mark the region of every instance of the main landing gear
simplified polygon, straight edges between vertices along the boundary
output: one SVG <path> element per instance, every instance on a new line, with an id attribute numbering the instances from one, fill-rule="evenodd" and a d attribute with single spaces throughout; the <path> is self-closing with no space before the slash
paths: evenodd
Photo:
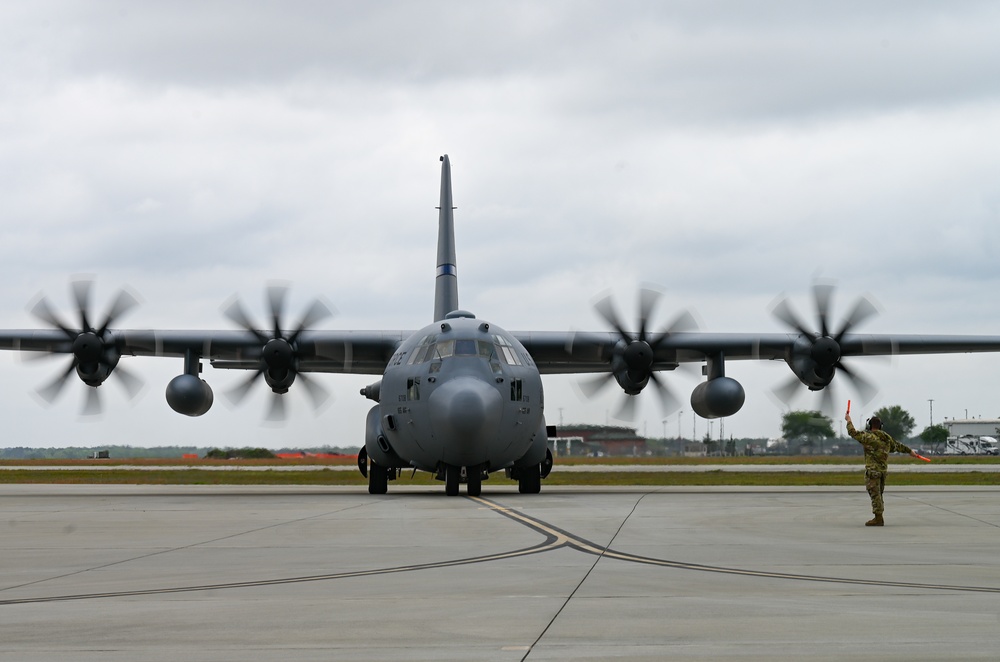
<path id="1" fill-rule="evenodd" d="M 524 494 L 536 494 L 540 492 L 541 482 L 541 470 L 540 465 L 530 465 L 532 466 L 519 468 L 517 475 L 519 493 Z"/>
<path id="2" fill-rule="evenodd" d="M 387 494 L 388 481 L 395 479 L 395 470 L 381 466 L 369 459 L 366 449 L 362 447 L 358 456 L 358 466 L 361 473 L 368 478 L 369 485 L 368 490 L 370 494 Z"/>
<path id="3" fill-rule="evenodd" d="M 389 474 L 391 470 L 380 466 L 372 461 L 369 470 L 369 494 L 386 494 L 388 486 Z"/>
<path id="4" fill-rule="evenodd" d="M 518 491 L 522 494 L 540 494 L 541 480 L 549 475 L 553 466 L 553 458 L 551 450 L 547 450 L 546 455 L 541 463 L 532 465 L 508 467 L 506 471 L 507 477 L 518 481 Z"/>

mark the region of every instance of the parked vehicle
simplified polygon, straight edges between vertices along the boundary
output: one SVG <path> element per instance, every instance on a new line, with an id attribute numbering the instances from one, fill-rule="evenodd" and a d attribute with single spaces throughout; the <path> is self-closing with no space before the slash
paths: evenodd
<path id="1" fill-rule="evenodd" d="M 946 441 L 941 453 L 947 455 L 996 455 L 1000 454 L 1000 444 L 995 438 L 987 436 L 979 436 L 965 435 L 958 437 L 949 437 Z"/>

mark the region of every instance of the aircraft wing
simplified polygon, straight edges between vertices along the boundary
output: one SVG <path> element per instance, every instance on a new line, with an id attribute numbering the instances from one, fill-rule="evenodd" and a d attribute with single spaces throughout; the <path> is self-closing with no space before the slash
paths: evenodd
<path id="1" fill-rule="evenodd" d="M 690 404 L 696 413 L 705 418 L 726 417 L 738 412 L 745 400 L 744 388 L 725 372 L 725 360 L 782 360 L 791 369 L 792 377 L 774 393 L 786 403 L 802 385 L 813 391 L 824 391 L 824 409 L 830 409 L 832 394 L 827 388 L 838 373 L 844 374 L 867 401 L 878 389 L 845 363 L 852 357 L 904 354 L 931 354 L 985 352 L 1000 352 L 1000 336 L 918 335 L 877 335 L 841 334 L 836 336 L 804 333 L 763 334 L 676 332 L 661 334 L 632 333 L 622 330 L 601 333 L 575 332 L 523 332 L 514 334 L 529 353 L 541 374 L 603 373 L 607 377 L 589 381 L 584 390 L 595 392 L 613 378 L 628 396 L 635 396 L 651 384 L 660 397 L 663 412 L 672 412 L 681 407 L 681 402 L 657 375 L 659 371 L 673 370 L 683 363 L 704 363 L 707 380 L 700 383 L 691 393 Z M 634 401 L 627 397 L 617 417 L 630 419 L 634 411 Z"/>
<path id="2" fill-rule="evenodd" d="M 818 339 L 801 334 L 779 333 L 765 334 L 680 332 L 671 334 L 651 343 L 654 356 L 652 367 L 653 371 L 675 369 L 680 363 L 701 362 L 718 356 L 730 360 L 789 360 L 804 349 L 809 352 Z M 632 341 L 615 332 L 513 332 L 515 336 L 528 351 L 542 374 L 561 374 L 607 372 L 612 370 L 613 357 Z M 988 352 L 1000 352 L 1000 336 L 848 334 L 839 339 L 839 357 Z"/>
<path id="3" fill-rule="evenodd" d="M 102 351 L 111 351 L 119 356 L 147 356 L 184 358 L 190 354 L 209 361 L 216 368 L 256 370 L 260 367 L 268 331 L 246 331 L 122 330 L 108 329 L 102 344 Z M 382 374 L 397 346 L 413 332 L 407 331 L 314 331 L 302 331 L 295 341 L 299 372 Z M 72 353 L 76 339 L 61 329 L 0 331 L 0 349 L 35 352 Z"/>

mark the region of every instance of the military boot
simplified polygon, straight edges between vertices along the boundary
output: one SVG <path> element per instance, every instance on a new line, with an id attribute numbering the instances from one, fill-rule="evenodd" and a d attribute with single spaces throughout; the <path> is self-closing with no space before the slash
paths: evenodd
<path id="1" fill-rule="evenodd" d="M 873 518 L 865 523 L 866 526 L 883 526 L 884 524 L 882 514 L 876 514 Z"/>

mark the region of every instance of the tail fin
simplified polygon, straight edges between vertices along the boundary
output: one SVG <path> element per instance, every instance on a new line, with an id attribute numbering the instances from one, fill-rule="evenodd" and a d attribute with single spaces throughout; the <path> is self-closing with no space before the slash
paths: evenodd
<path id="1" fill-rule="evenodd" d="M 439 228 L 437 254 L 437 266 L 435 286 L 434 321 L 443 320 L 449 312 L 459 309 L 453 210 L 450 161 L 446 154 L 440 157 L 442 164 L 439 215 Z"/>

